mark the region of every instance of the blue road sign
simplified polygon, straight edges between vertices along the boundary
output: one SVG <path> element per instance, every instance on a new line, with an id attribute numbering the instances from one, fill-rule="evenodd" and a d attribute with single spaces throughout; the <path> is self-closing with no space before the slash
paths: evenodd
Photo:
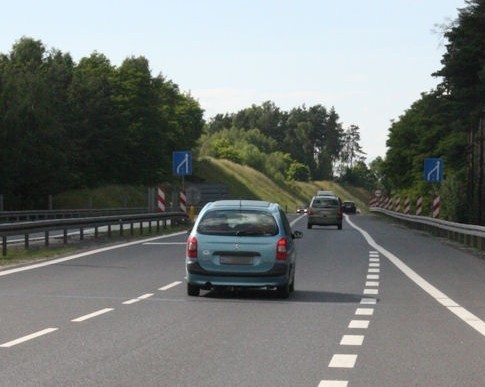
<path id="1" fill-rule="evenodd" d="M 192 175 L 192 155 L 191 151 L 174 151 L 172 157 L 172 167 L 173 175 L 179 176 L 188 175 Z"/>
<path id="2" fill-rule="evenodd" d="M 424 160 L 424 180 L 428 182 L 441 182 L 443 179 L 443 160 L 440 158 L 428 158 Z"/>

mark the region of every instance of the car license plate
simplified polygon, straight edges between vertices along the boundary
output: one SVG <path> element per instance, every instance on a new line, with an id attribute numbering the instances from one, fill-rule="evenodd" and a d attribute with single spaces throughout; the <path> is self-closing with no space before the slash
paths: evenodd
<path id="1" fill-rule="evenodd" d="M 233 265 L 251 265 L 253 262 L 253 257 L 247 256 L 220 256 L 220 264 Z"/>

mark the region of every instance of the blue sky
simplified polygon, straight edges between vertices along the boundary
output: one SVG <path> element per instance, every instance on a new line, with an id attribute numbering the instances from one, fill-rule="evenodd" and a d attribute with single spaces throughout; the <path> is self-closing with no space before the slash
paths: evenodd
<path id="1" fill-rule="evenodd" d="M 198 100 L 207 118 L 219 113 L 229 113 L 270 100 L 283 110 L 320 104 L 328 109 L 334 106 L 345 129 L 353 124 L 360 127 L 362 145 L 369 162 L 378 156 L 385 156 L 388 131 L 391 121 L 399 118 L 421 94 L 435 87 L 438 81 L 430 75 L 441 68 L 440 61 L 445 50 L 444 42 L 437 26 L 456 19 L 460 8 L 465 7 L 465 0 L 193 0 L 140 0 L 136 1 L 86 0 L 77 2 L 50 0 L 35 1 L 18 0 L 4 3 L 0 15 L 0 53 L 10 53 L 14 43 L 24 36 L 40 40 L 48 47 L 71 53 L 76 62 L 95 51 L 105 54 L 116 67 L 128 56 L 144 56 L 149 60 L 153 76 L 160 73 Z"/>

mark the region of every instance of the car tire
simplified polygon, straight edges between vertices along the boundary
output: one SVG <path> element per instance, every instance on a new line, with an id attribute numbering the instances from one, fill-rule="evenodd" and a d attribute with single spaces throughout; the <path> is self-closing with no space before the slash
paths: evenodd
<path id="1" fill-rule="evenodd" d="M 277 288 L 277 292 L 279 297 L 283 299 L 287 299 L 289 297 L 290 293 L 290 284 L 289 282 L 284 285 Z"/>
<path id="2" fill-rule="evenodd" d="M 307 229 L 312 229 L 312 224 L 307 223 Z"/>
<path id="3" fill-rule="evenodd" d="M 342 224 L 340 224 L 342 223 L 338 224 L 338 230 L 342 230 Z"/>
<path id="4" fill-rule="evenodd" d="M 200 292 L 200 288 L 198 286 L 188 283 L 187 286 L 187 294 L 190 296 L 199 296 Z"/>

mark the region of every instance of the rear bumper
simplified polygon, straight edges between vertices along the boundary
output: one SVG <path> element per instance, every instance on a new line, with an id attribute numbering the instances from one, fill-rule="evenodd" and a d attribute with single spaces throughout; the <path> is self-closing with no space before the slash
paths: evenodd
<path id="1" fill-rule="evenodd" d="M 204 269 L 196 262 L 192 262 L 187 264 L 186 268 L 187 282 L 193 285 L 197 285 L 208 288 L 215 286 L 237 286 L 252 287 L 281 286 L 287 284 L 290 278 L 289 271 L 289 265 L 285 264 L 275 264 L 271 270 L 259 273 L 235 272 L 209 272 Z"/>
<path id="2" fill-rule="evenodd" d="M 342 218 L 319 217 L 314 216 L 315 217 L 308 217 L 307 222 L 308 224 L 313 225 L 338 225 L 342 224 Z"/>

